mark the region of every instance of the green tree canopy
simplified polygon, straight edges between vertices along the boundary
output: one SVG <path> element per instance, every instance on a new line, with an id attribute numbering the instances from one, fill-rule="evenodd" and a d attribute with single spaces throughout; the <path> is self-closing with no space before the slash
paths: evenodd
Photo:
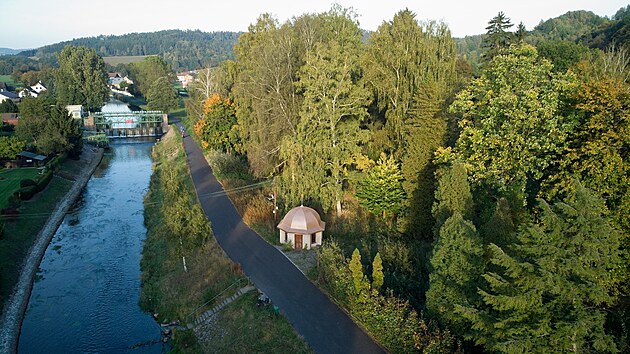
<path id="1" fill-rule="evenodd" d="M 484 56 L 485 58 L 490 59 L 502 49 L 508 48 L 510 44 L 512 44 L 514 38 L 514 34 L 508 31 L 513 25 L 508 17 L 501 11 L 497 15 L 489 21 L 485 31 L 487 31 L 482 44 L 486 49 Z"/>
<path id="2" fill-rule="evenodd" d="M 481 239 L 475 227 L 471 222 L 464 219 L 460 213 L 456 211 L 453 215 L 446 220 L 440 229 L 431 258 L 432 273 L 429 278 L 429 288 L 426 294 L 428 310 L 458 335 L 469 335 L 469 322 L 456 311 L 457 306 L 467 306 L 478 303 L 476 290 L 484 270 L 483 247 Z"/>
<path id="3" fill-rule="evenodd" d="M 374 214 L 382 215 L 385 219 L 388 215 L 392 217 L 398 213 L 404 205 L 404 201 L 406 197 L 402 184 L 403 178 L 398 165 L 393 157 L 382 154 L 376 165 L 368 171 L 367 175 L 363 181 L 359 182 L 356 195 L 361 205 L 365 207 Z"/>
<path id="4" fill-rule="evenodd" d="M 167 113 L 178 107 L 179 101 L 176 91 L 169 80 L 165 75 L 155 80 L 151 85 L 145 95 L 147 102 L 147 108 L 151 110 L 158 110 Z"/>
<path id="5" fill-rule="evenodd" d="M 14 136 L 9 137 L 7 136 L 0 136 L 0 159 L 12 160 L 16 158 L 18 154 L 24 150 L 26 146 L 26 142 Z"/>
<path id="6" fill-rule="evenodd" d="M 328 32 L 328 41 L 316 44 L 314 50 L 307 53 L 306 61 L 299 74 L 300 79 L 298 86 L 305 94 L 295 135 L 287 136 L 281 148 L 281 155 L 287 162 L 282 175 L 285 197 L 289 203 L 294 204 L 301 202 L 303 196 L 310 196 L 321 203 L 325 209 L 335 206 L 337 213 L 341 213 L 344 188 L 348 169 L 360 152 L 359 144 L 363 139 L 359 123 L 367 114 L 368 93 L 360 80 L 359 51 L 361 44 L 361 33 L 351 13 L 335 6 L 330 12 L 323 16 L 324 27 Z"/>
<path id="7" fill-rule="evenodd" d="M 573 201 L 565 203 L 559 202 L 551 206 L 541 199 L 539 221 L 522 228 L 518 236 L 518 243 L 504 250 L 493 244 L 489 248 L 492 263 L 496 266 L 496 271 L 483 274 L 487 284 L 479 290 L 483 304 L 457 305 L 457 311 L 473 323 L 474 337 L 476 343 L 484 345 L 487 350 L 506 353 L 533 352 L 563 353 L 570 352 L 615 352 L 615 345 L 610 335 L 604 333 L 605 307 L 615 302 L 608 290 L 612 269 L 619 264 L 619 235 L 605 216 L 607 212 L 603 200 L 578 184 Z"/>
<path id="8" fill-rule="evenodd" d="M 108 99 L 109 91 L 107 84 L 107 74 L 103 59 L 97 55 L 95 50 L 84 47 L 76 47 L 68 45 L 61 52 L 58 56 L 59 67 L 55 72 L 55 89 L 58 103 L 63 105 L 80 104 L 85 106 L 90 110 L 99 110 Z"/>
<path id="9" fill-rule="evenodd" d="M 523 196 L 537 194 L 536 186 L 549 172 L 549 168 L 563 150 L 570 128 L 570 120 L 562 115 L 560 97 L 574 87 L 571 76 L 550 74 L 552 67 L 549 61 L 539 58 L 536 49 L 529 45 L 511 47 L 493 58 L 480 77 L 459 93 L 451 108 L 454 113 L 461 114 L 462 118 L 460 122 L 461 132 L 451 157 L 465 163 L 471 180 L 475 186 L 485 184 L 503 192 L 513 188 L 521 192 Z M 439 154 L 448 159 L 448 149 Z M 525 193 L 528 186 L 534 188 Z"/>
<path id="10" fill-rule="evenodd" d="M 18 107 L 13 101 L 9 99 L 6 99 L 1 102 L 0 103 L 0 113 L 17 113 L 18 111 Z"/>

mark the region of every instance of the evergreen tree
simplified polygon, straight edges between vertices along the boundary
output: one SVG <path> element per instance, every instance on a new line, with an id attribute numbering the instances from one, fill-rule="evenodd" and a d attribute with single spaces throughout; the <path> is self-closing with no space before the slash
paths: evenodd
<path id="1" fill-rule="evenodd" d="M 79 156 L 83 145 L 82 138 L 82 134 L 78 123 L 68 112 L 62 104 L 49 108 L 46 124 L 37 141 L 36 148 L 42 153 L 47 155 L 68 152 L 70 157 L 75 158 Z"/>
<path id="2" fill-rule="evenodd" d="M 460 306 L 475 306 L 478 302 L 476 290 L 484 270 L 483 247 L 482 242 L 473 224 L 463 218 L 460 212 L 456 211 L 444 223 L 440 229 L 431 258 L 432 271 L 429 277 L 429 288 L 426 294 L 427 309 L 455 333 L 462 335 L 469 334 L 468 326 L 469 322 L 455 310 Z"/>
<path id="3" fill-rule="evenodd" d="M 9 99 L 6 99 L 1 102 L 0 103 L 0 113 L 17 113 L 18 111 L 18 107 L 13 101 Z"/>
<path id="4" fill-rule="evenodd" d="M 468 184 L 466 169 L 463 163 L 456 162 L 440 171 L 441 175 L 438 180 L 438 185 L 435 194 L 435 201 L 432 210 L 435 221 L 435 234 L 437 235 L 440 229 L 446 220 L 456 213 L 461 214 L 464 219 L 469 220 L 472 218 L 473 206 L 473 201 L 469 183 Z"/>
<path id="5" fill-rule="evenodd" d="M 379 151 L 387 151 L 402 163 L 401 169 L 405 180 L 403 184 L 407 197 L 411 199 L 409 213 L 406 217 L 406 230 L 416 234 L 427 234 L 433 224 L 429 212 L 433 200 L 434 186 L 434 168 L 431 163 L 435 150 L 445 144 L 446 136 L 446 117 L 444 113 L 444 105 L 451 92 L 455 78 L 456 50 L 447 25 L 441 23 L 429 22 L 422 25 L 418 22 L 414 13 L 408 10 L 404 10 L 397 13 L 391 21 L 385 22 L 372 34 L 364 56 L 365 78 L 368 87 L 372 89 L 375 95 L 377 107 L 384 112 L 384 128 L 385 134 L 375 133 L 374 148 Z"/>
<path id="6" fill-rule="evenodd" d="M 355 248 L 348 266 L 352 276 L 354 286 L 355 294 L 355 298 L 357 302 L 361 303 L 365 303 L 370 295 L 369 292 L 369 283 L 363 272 L 363 266 L 361 262 L 361 256 L 359 250 Z"/>
<path id="7" fill-rule="evenodd" d="M 61 52 L 58 56 L 59 67 L 55 72 L 55 89 L 58 103 L 64 105 L 79 104 L 83 105 L 90 110 L 99 110 L 107 100 L 109 95 L 109 90 L 107 86 L 107 74 L 104 61 L 101 57 L 97 55 L 95 50 L 84 47 L 76 47 L 68 45 Z"/>
<path id="8" fill-rule="evenodd" d="M 378 251 L 374 258 L 372 266 L 372 288 L 373 292 L 377 294 L 380 292 L 381 288 L 384 283 L 384 277 L 382 260 L 380 254 Z"/>
<path id="9" fill-rule="evenodd" d="M 406 196 L 402 184 L 402 175 L 396 162 L 392 156 L 387 157 L 383 153 L 380 158 L 375 167 L 370 169 L 365 179 L 359 183 L 356 195 L 361 205 L 365 207 L 374 214 L 381 215 L 385 218 L 389 215 L 392 219 L 402 208 Z"/>
<path id="10" fill-rule="evenodd" d="M 483 42 L 483 46 L 486 50 L 484 57 L 488 60 L 492 59 L 500 50 L 508 47 L 513 42 L 514 34 L 508 31 L 513 25 L 508 17 L 507 18 L 502 11 L 488 22 L 488 26 L 486 28 L 486 35 Z"/>
<path id="11" fill-rule="evenodd" d="M 489 249 L 492 262 L 498 271 L 483 274 L 488 286 L 479 291 L 484 305 L 457 305 L 457 311 L 473 323 L 475 341 L 490 351 L 514 353 L 519 352 L 615 352 L 615 345 L 611 337 L 604 332 L 605 308 L 613 303 L 614 299 L 606 289 L 611 277 L 611 270 L 619 265 L 619 234 L 610 224 L 606 216 L 607 211 L 603 201 L 581 185 L 577 185 L 575 194 L 568 203 L 557 202 L 553 207 L 540 199 L 540 221 L 523 228 L 518 235 L 518 243 L 505 250 L 491 243 Z"/>

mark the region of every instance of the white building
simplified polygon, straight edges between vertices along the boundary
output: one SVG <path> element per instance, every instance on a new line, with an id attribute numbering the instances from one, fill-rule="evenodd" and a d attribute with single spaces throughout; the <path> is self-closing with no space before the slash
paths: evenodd
<path id="1" fill-rule="evenodd" d="M 42 92 L 47 90 L 48 89 L 44 86 L 40 80 L 38 83 L 32 86 L 31 87 L 32 90 L 38 94 Z"/>
<path id="2" fill-rule="evenodd" d="M 292 245 L 294 249 L 310 249 L 315 246 L 320 246 L 322 243 L 323 232 L 325 229 L 325 222 L 322 221 L 319 215 L 314 209 L 308 207 L 300 206 L 290 210 L 276 227 L 280 230 L 280 243 L 284 244 L 288 243 Z"/>
<path id="3" fill-rule="evenodd" d="M 65 108 L 74 119 L 82 119 L 84 116 L 83 106 L 81 105 L 67 105 Z"/>

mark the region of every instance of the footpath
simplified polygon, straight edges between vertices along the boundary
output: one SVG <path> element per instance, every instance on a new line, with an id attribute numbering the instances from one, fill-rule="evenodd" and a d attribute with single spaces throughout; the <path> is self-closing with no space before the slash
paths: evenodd
<path id="1" fill-rule="evenodd" d="M 95 149 L 90 146 L 85 146 L 81 156 L 87 165 L 76 179 L 74 184 L 66 195 L 58 204 L 39 233 L 34 244 L 30 249 L 26 258 L 17 283 L 14 288 L 12 293 L 5 305 L 0 321 L 0 353 L 16 353 L 21 325 L 26 311 L 32 288 L 34 277 L 46 250 L 57 229 L 62 222 L 65 216 L 80 194 L 103 157 L 103 149 Z"/>
<path id="2" fill-rule="evenodd" d="M 203 210 L 211 222 L 213 233 L 219 244 L 233 261 L 240 264 L 245 273 L 258 289 L 265 293 L 288 319 L 299 334 L 303 336 L 310 346 L 318 353 L 384 353 L 385 351 L 318 288 L 287 258 L 277 249 L 265 241 L 245 224 L 226 193 L 221 194 L 223 188 L 214 176 L 199 146 L 191 137 L 187 135 L 184 139 L 184 145 L 193 182 Z"/>

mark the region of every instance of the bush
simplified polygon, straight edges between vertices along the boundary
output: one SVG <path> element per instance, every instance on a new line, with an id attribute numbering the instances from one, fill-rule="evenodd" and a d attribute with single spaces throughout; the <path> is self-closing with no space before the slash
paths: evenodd
<path id="1" fill-rule="evenodd" d="M 24 179 L 20 181 L 20 187 L 22 188 L 30 186 L 35 186 L 37 184 L 34 180 L 30 179 Z"/>
<path id="2" fill-rule="evenodd" d="M 50 160 L 51 161 L 47 164 L 47 168 L 52 171 L 56 170 L 64 159 L 65 159 L 65 155 L 61 154 L 63 155 L 59 155 Z"/>
<path id="3" fill-rule="evenodd" d="M 53 176 L 53 170 L 49 170 L 40 176 L 36 185 L 37 192 L 41 191 L 47 187 Z"/>
<path id="4" fill-rule="evenodd" d="M 28 186 L 26 187 L 20 188 L 19 190 L 15 192 L 19 197 L 22 200 L 28 200 L 32 198 L 37 192 L 37 187 L 35 186 Z"/>

